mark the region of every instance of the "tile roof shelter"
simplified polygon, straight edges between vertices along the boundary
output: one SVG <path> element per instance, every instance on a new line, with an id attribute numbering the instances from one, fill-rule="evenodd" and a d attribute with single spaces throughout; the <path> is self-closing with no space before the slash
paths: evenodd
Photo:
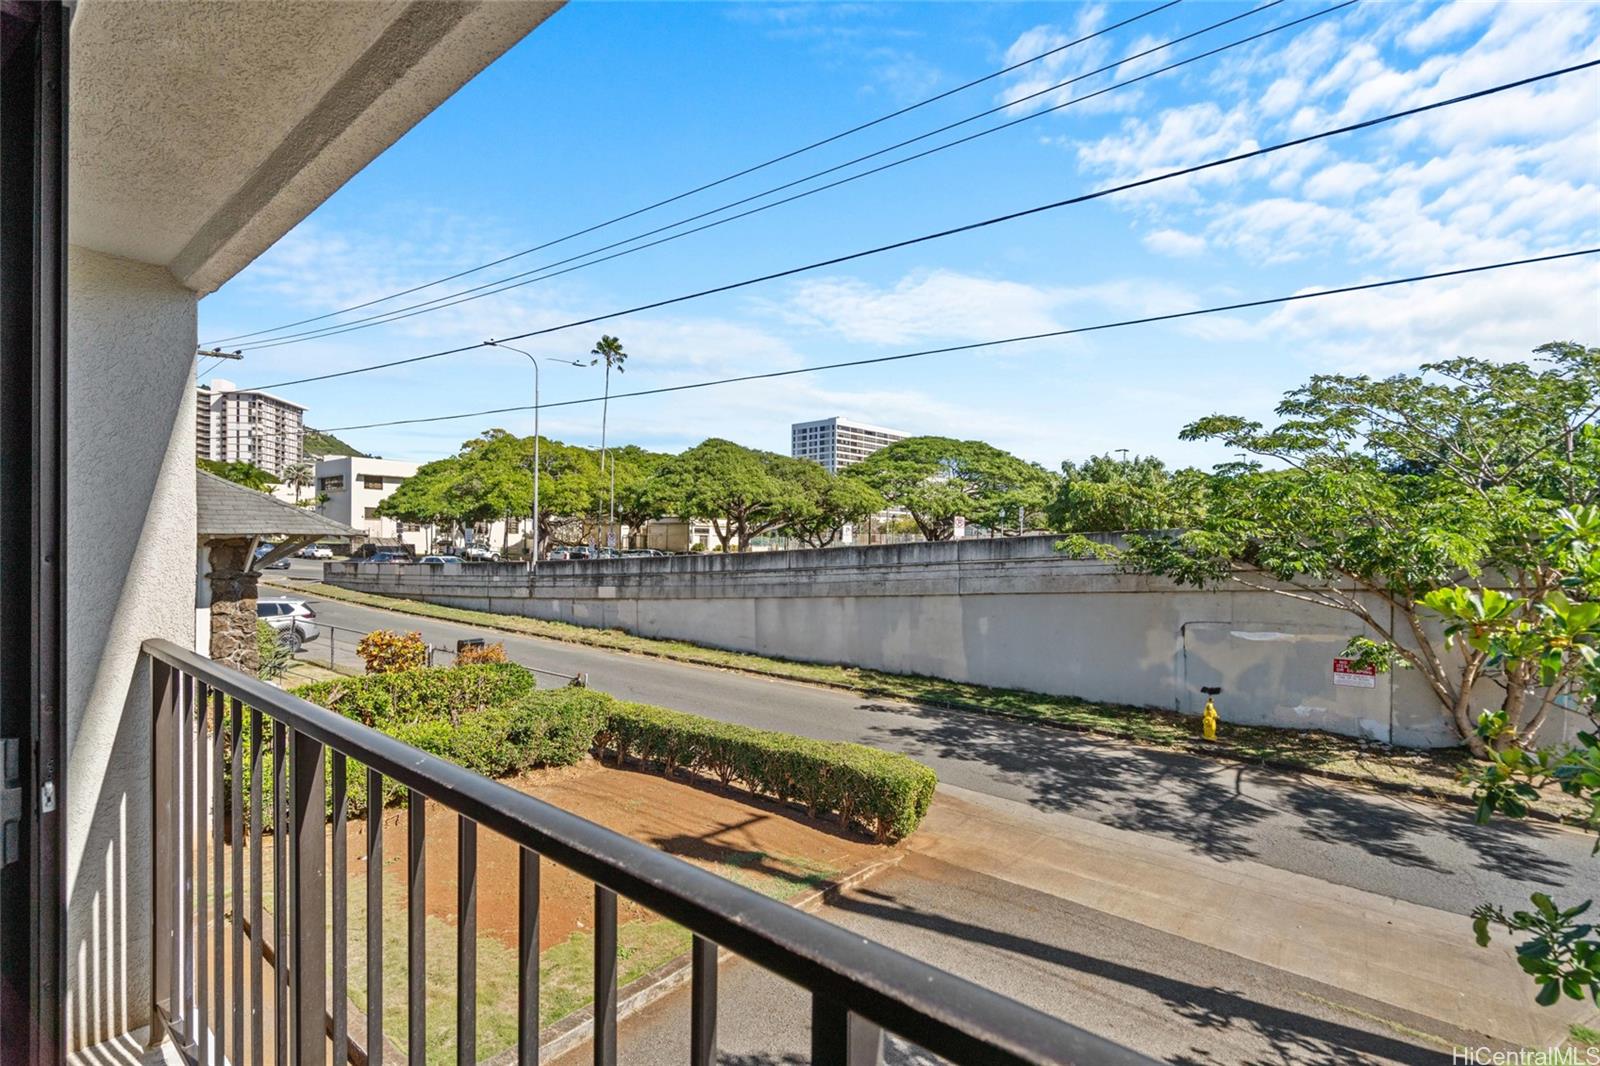
<path id="1" fill-rule="evenodd" d="M 197 554 L 196 635 L 206 634 L 206 651 L 212 658 L 253 674 L 259 665 L 255 636 L 257 587 L 261 567 L 322 539 L 361 539 L 359 531 L 310 510 L 293 505 L 199 469 L 196 473 Z M 255 556 L 258 545 L 269 539 L 274 542 L 273 548 L 258 560 Z"/>

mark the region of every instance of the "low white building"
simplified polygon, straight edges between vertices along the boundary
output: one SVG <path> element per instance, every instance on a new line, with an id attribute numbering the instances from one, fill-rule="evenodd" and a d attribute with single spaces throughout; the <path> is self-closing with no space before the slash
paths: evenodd
<path id="1" fill-rule="evenodd" d="M 317 508 L 322 515 L 361 531 L 376 545 L 400 542 L 408 545 L 420 555 L 434 552 L 437 540 L 452 539 L 460 546 L 476 542 L 512 558 L 524 552 L 523 541 L 531 524 L 527 519 L 514 523 L 508 533 L 504 520 L 477 523 L 469 529 L 456 531 L 453 539 L 451 530 L 378 516 L 378 507 L 403 481 L 417 473 L 419 463 L 360 456 L 333 456 L 316 462 L 314 488 L 317 498 L 327 497 Z"/>
<path id="2" fill-rule="evenodd" d="M 418 465 L 410 462 L 353 456 L 339 456 L 318 460 L 315 469 L 315 488 L 318 498 L 327 497 L 318 507 L 319 512 L 335 521 L 365 532 L 371 540 L 381 542 L 403 541 L 424 554 L 431 546 L 425 543 L 426 533 L 420 527 L 377 515 L 377 508 L 402 482 L 416 473 Z"/>

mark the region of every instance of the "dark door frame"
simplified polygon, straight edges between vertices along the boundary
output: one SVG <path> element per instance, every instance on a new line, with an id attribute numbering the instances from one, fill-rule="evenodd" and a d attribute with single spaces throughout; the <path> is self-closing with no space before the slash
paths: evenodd
<path id="1" fill-rule="evenodd" d="M 0 0 L 0 635 L 0 785 L 4 799 L 0 830 L 0 1066 L 43 1066 L 64 1061 L 66 951 L 65 776 L 66 316 L 67 9 L 60 3 Z"/>

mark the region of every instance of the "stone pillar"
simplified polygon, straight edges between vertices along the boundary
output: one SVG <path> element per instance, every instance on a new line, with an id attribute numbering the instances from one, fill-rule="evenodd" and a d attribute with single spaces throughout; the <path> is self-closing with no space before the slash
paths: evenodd
<path id="1" fill-rule="evenodd" d="M 239 537 L 208 541 L 209 572 L 205 575 L 211 592 L 209 655 L 213 660 L 254 675 L 260 666 L 256 637 L 257 616 L 256 607 L 258 574 L 250 571 L 251 557 L 251 539 Z"/>

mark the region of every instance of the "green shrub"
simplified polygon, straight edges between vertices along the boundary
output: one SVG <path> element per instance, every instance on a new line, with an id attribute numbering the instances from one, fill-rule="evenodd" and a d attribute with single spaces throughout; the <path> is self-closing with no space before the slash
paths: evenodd
<path id="1" fill-rule="evenodd" d="M 267 680 L 275 680 L 283 675 L 293 660 L 293 655 L 282 635 L 266 622 L 258 619 L 256 626 L 256 640 L 258 655 L 258 677 Z"/>
<path id="2" fill-rule="evenodd" d="M 535 690 L 532 674 L 516 664 L 486 664 L 449 668 L 436 668 L 315 683 L 295 690 L 295 694 L 350 717 L 363 720 L 400 741 L 491 778 L 501 778 L 540 767 L 576 764 L 590 751 L 612 698 L 588 689 Z M 367 810 L 366 769 L 350 761 L 347 771 L 347 789 L 352 817 Z M 401 784 L 385 778 L 384 805 L 398 803 L 406 790 Z"/>
<path id="3" fill-rule="evenodd" d="M 573 765 L 592 750 L 613 754 L 618 764 L 630 756 L 655 764 L 669 774 L 680 769 L 713 776 L 726 786 L 738 782 L 754 793 L 802 804 L 811 816 L 834 813 L 845 827 L 860 824 L 882 841 L 904 838 L 917 828 L 930 805 L 937 781 L 934 771 L 905 756 L 851 743 L 821 741 L 742 726 L 644 704 L 621 702 L 594 690 L 575 688 L 535 690 L 531 673 L 513 664 L 488 664 L 343 678 L 300 686 L 294 694 L 374 727 L 407 744 L 495 779 L 540 767 Z M 360 815 L 367 807 L 365 768 L 350 760 L 347 783 L 351 816 Z M 270 751 L 264 753 L 264 825 L 270 828 Z M 386 777 L 384 803 L 401 799 L 404 788 Z M 265 723 L 264 745 L 270 745 L 270 723 Z"/>
<path id="4" fill-rule="evenodd" d="M 533 692 L 511 703 L 467 717 L 452 737 L 450 759 L 489 777 L 504 777 L 538 767 L 572 765 L 585 758 L 613 700 L 603 693 L 585 689 L 566 688 Z"/>
<path id="5" fill-rule="evenodd" d="M 803 804 L 810 815 L 834 811 L 845 826 L 860 822 L 881 841 L 903 838 L 916 829 L 930 805 L 938 779 L 932 770 L 901 754 L 882 752 L 860 744 L 821 741 L 731 724 L 648 705 L 615 701 L 596 740 L 600 750 L 613 752 L 619 765 L 628 755 L 659 764 L 667 774 L 679 768 L 708 773 L 726 785 L 737 779 L 755 793 Z"/>
<path id="6" fill-rule="evenodd" d="M 370 726 L 393 732 L 387 726 L 426 718 L 441 718 L 449 724 L 459 724 L 467 715 L 508 703 L 535 690 L 536 681 L 532 672 L 514 663 L 496 663 L 447 668 L 428 668 L 326 680 L 297 687 L 293 694 Z"/>

